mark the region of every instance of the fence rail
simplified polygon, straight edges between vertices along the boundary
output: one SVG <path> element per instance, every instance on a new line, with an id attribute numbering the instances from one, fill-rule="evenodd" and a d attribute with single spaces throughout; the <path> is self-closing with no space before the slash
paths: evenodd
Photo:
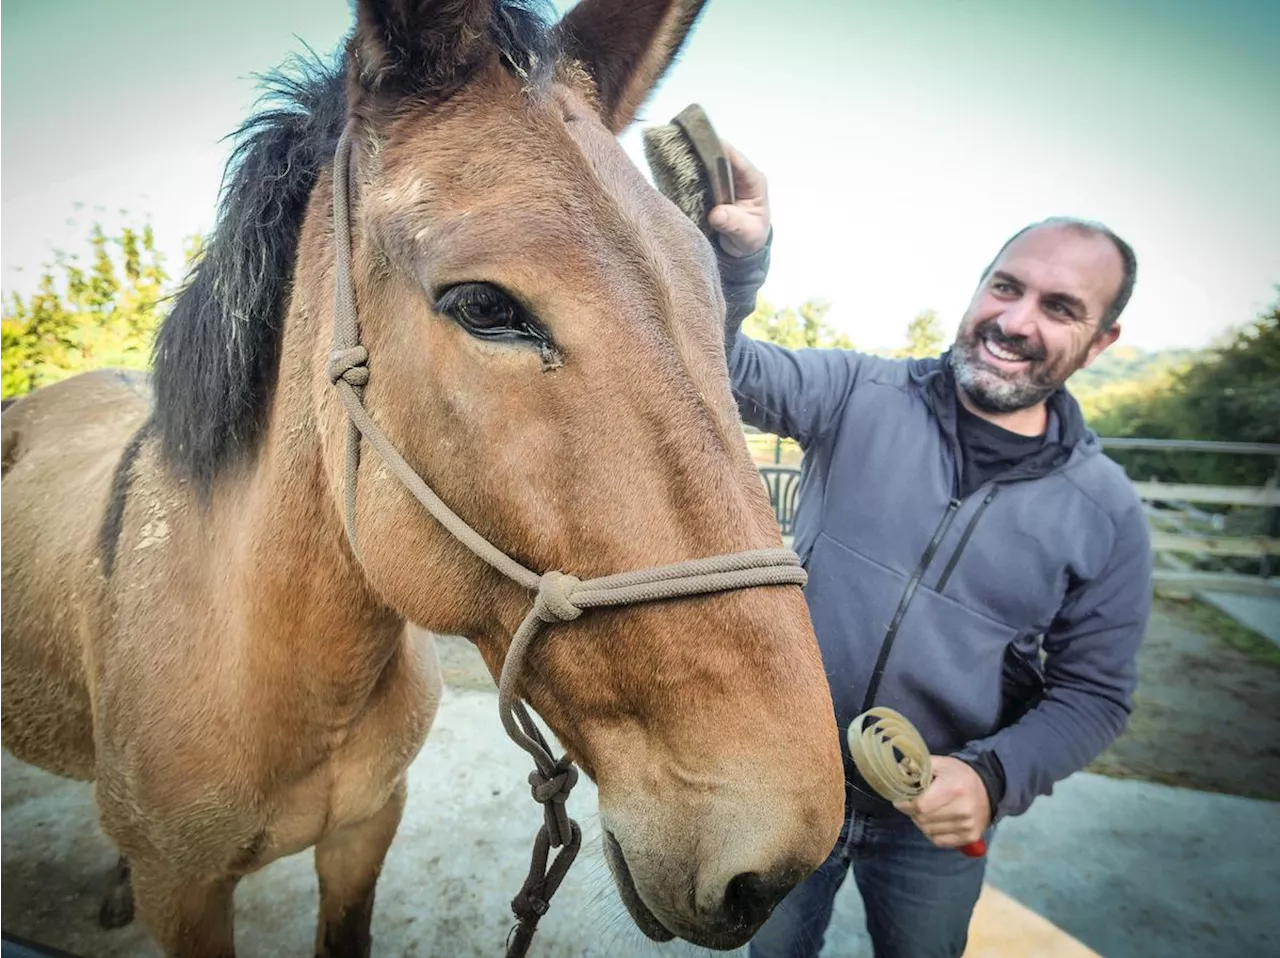
<path id="1" fill-rule="evenodd" d="M 1125 449 L 1163 451 L 1177 451 L 1255 455 L 1263 455 L 1280 458 L 1280 444 L 1199 440 L 1141 439 L 1141 438 L 1101 438 L 1100 443 L 1104 449 Z"/>
<path id="2" fill-rule="evenodd" d="M 1146 507 L 1151 529 L 1151 546 L 1156 562 L 1154 576 L 1157 588 L 1169 595 L 1190 595 L 1201 589 L 1280 597 L 1280 578 L 1273 574 L 1280 556 L 1280 444 L 1213 441 L 1102 438 L 1103 449 L 1270 456 L 1276 459 L 1276 474 L 1263 486 L 1226 486 L 1134 480 L 1133 485 Z M 791 534 L 797 498 L 799 467 L 780 464 L 781 440 L 775 439 L 774 463 L 759 467 L 784 536 Z M 1222 515 L 1197 509 L 1202 505 L 1267 509 L 1266 535 L 1234 535 L 1224 533 Z M 1258 574 L 1243 573 L 1223 566 L 1222 559 L 1257 560 Z M 747 435 L 762 435 L 759 431 L 747 426 Z"/>
<path id="3" fill-rule="evenodd" d="M 1260 558 L 1264 556 L 1280 555 L 1280 540 L 1265 537 L 1205 536 L 1178 534 L 1153 530 L 1150 535 L 1152 550 L 1157 553 L 1168 552 L 1199 555 L 1250 557 Z"/>
<path id="4" fill-rule="evenodd" d="M 1230 487 L 1148 481 L 1132 483 L 1143 500 L 1182 501 L 1203 504 L 1234 505 L 1260 507 L 1280 507 L 1280 488 L 1270 487 Z"/>

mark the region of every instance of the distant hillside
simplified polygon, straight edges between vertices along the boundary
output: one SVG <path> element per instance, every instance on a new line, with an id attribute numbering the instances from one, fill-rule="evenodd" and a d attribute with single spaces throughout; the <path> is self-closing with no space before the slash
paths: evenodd
<path id="1" fill-rule="evenodd" d="M 1119 384 L 1140 382 L 1177 368 L 1191 364 L 1203 356 L 1200 351 L 1187 349 L 1148 351 L 1132 346 L 1117 345 L 1110 348 L 1090 366 L 1073 374 L 1068 387 L 1074 396 L 1083 400 L 1093 394 Z"/>

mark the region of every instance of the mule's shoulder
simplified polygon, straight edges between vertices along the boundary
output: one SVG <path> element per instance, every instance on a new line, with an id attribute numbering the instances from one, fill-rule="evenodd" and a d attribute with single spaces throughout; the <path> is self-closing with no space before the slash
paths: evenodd
<path id="1" fill-rule="evenodd" d="M 47 475 L 45 483 L 77 483 L 77 474 L 100 461 L 114 461 L 130 438 L 151 415 L 151 387 L 145 372 L 125 369 L 98 369 L 49 384 L 19 397 L 0 414 L 0 475 L 8 476 L 23 461 L 39 475 Z"/>
<path id="2" fill-rule="evenodd" d="M 82 451 L 92 448 L 110 449 L 121 447 L 150 415 L 153 400 L 149 379 L 145 372 L 123 369 L 103 369 L 80 374 L 40 388 L 15 400 L 4 409 L 0 424 L 3 434 L 3 473 L 7 474 L 17 462 L 36 452 L 55 454 L 60 447 Z"/>

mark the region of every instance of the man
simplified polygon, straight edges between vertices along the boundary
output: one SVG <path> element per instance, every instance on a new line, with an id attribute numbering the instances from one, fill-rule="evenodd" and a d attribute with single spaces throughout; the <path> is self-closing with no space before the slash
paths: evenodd
<path id="1" fill-rule="evenodd" d="M 749 948 L 755 958 L 818 955 L 837 891 L 851 869 L 866 907 L 868 931 L 881 958 L 962 955 L 985 864 L 958 851 L 1089 763 L 1122 731 L 1131 708 L 1137 651 L 1149 612 L 1151 560 L 1142 504 L 1120 468 L 1104 456 L 1063 383 L 1118 339 L 1118 319 L 1132 291 L 1137 266 L 1131 248 L 1103 226 L 1072 220 L 1051 220 L 1023 229 L 1004 246 L 982 276 L 949 350 L 939 359 L 889 360 L 846 350 L 791 349 L 753 340 L 739 331 L 767 271 L 771 234 L 766 180 L 731 147 L 737 201 L 712 212 L 728 312 L 727 341 L 732 387 L 746 423 L 798 441 L 804 452 L 794 543 L 810 575 L 806 593 L 830 682 L 841 734 L 871 704 L 896 708 L 917 726 L 933 754 L 934 781 L 920 797 L 895 807 L 873 795 L 846 755 L 847 825 L 829 860 L 779 906 Z"/>

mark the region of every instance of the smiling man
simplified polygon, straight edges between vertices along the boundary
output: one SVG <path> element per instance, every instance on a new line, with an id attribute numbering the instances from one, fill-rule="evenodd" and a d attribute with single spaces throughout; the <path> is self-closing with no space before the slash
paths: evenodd
<path id="1" fill-rule="evenodd" d="M 1018 814 L 1104 750 L 1125 727 L 1136 682 L 1136 657 L 1151 605 L 1151 555 L 1142 503 L 1121 469 L 1104 455 L 1064 384 L 1119 337 L 1118 320 L 1133 290 L 1137 263 L 1130 247 L 1103 225 L 1057 218 L 1029 226 L 1009 240 L 985 270 L 947 353 L 930 359 L 892 360 L 846 350 L 786 349 L 740 333 L 767 270 L 771 233 L 766 180 L 731 148 L 737 200 L 712 212 L 728 313 L 727 345 L 733 390 L 745 422 L 799 442 L 804 452 L 794 543 L 810 575 L 806 593 L 828 675 L 842 737 L 854 717 L 873 705 L 895 707 L 918 727 L 934 756 L 934 783 L 915 801 L 891 806 L 873 794 L 845 755 L 848 786 L 846 827 L 826 863 L 783 901 L 750 945 L 754 958 L 817 956 L 836 894 L 851 869 L 866 907 L 868 929 L 878 958 L 961 956 L 984 875 L 984 860 L 966 857 L 957 849 L 981 836 L 990 839 L 999 818 Z"/>

